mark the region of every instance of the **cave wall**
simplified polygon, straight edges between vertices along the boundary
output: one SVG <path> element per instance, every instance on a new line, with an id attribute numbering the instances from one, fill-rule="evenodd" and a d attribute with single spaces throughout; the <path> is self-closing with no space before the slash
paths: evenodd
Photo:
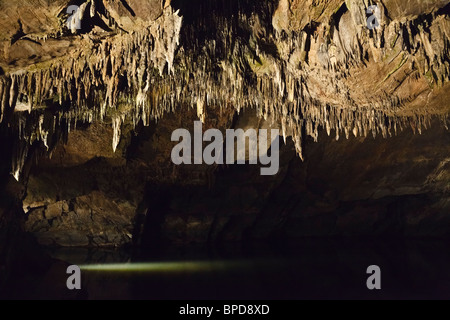
<path id="1" fill-rule="evenodd" d="M 30 231 L 43 243 L 51 245 L 120 245 L 145 238 L 149 211 L 156 193 L 168 198 L 162 217 L 156 217 L 157 231 L 166 240 L 185 243 L 213 240 L 239 240 L 248 237 L 363 234 L 446 235 L 445 218 L 448 191 L 449 35 L 449 1 L 337 1 L 284 0 L 259 2 L 247 1 L 99 1 L 52 2 L 24 0 L 15 3 L 1 0 L 0 68 L 1 146 L 4 151 L 1 162 L 2 185 L 1 230 Z M 281 151 L 281 170 L 277 176 L 262 179 L 257 167 L 176 167 L 170 161 L 170 133 L 178 127 L 191 128 L 194 120 L 202 119 L 205 128 L 232 128 L 250 112 L 250 127 L 259 128 L 263 124 L 280 129 L 286 144 Z M 81 30 L 66 27 L 68 4 L 77 4 L 83 9 Z M 367 7 L 373 2 L 380 7 L 380 28 L 372 30 L 367 29 Z"/>
<path id="2" fill-rule="evenodd" d="M 120 3 L 96 0 L 77 3 L 84 9 L 81 21 L 84 27 L 80 30 L 68 29 L 64 22 L 67 18 L 62 3 L 46 4 L 45 24 L 32 18 L 25 25 L 21 22 L 7 26 L 1 39 L 4 55 L 0 62 L 2 73 L 0 77 L 1 117 L 16 129 L 18 145 L 12 160 L 12 172 L 18 179 L 30 145 L 39 140 L 48 148 L 52 148 L 62 133 L 66 134 L 80 121 L 84 123 L 101 122 L 113 126 L 113 151 L 120 141 L 122 125 L 137 125 L 141 120 L 145 126 L 180 107 L 196 107 L 200 118 L 204 119 L 212 109 L 241 109 L 253 107 L 261 118 L 274 117 L 281 126 L 284 135 L 292 135 L 298 153 L 302 155 L 303 140 L 308 136 L 317 141 L 320 127 L 339 136 L 393 135 L 401 126 L 410 126 L 421 132 L 433 115 L 447 122 L 449 65 L 448 56 L 449 30 L 448 1 L 434 0 L 422 6 L 410 1 L 401 11 L 396 1 L 376 1 L 381 12 L 379 29 L 367 29 L 367 3 L 351 1 L 271 1 L 263 2 L 239 1 L 153 2 L 134 1 Z M 17 12 L 27 17 L 31 6 L 23 6 Z M 14 5 L 1 1 L 6 13 L 13 10 Z M 43 50 L 58 52 L 58 46 L 64 47 L 60 54 L 48 55 Z M 24 53 L 24 57 L 16 57 L 15 53 Z"/>
<path id="3" fill-rule="evenodd" d="M 98 152 L 110 144 L 110 127 L 94 126 L 70 134 L 67 144 L 61 144 L 55 150 L 51 159 L 43 159 L 31 170 L 24 205 L 27 215 L 26 230 L 35 234 L 42 244 L 52 245 L 100 246 L 149 243 L 161 240 L 178 244 L 265 239 L 272 237 L 291 238 L 325 236 L 432 236 L 445 237 L 449 235 L 449 175 L 450 133 L 437 121 L 420 135 L 407 130 L 390 139 L 354 137 L 337 141 L 322 131 L 320 135 L 320 144 L 308 139 L 304 162 L 297 156 L 292 139 L 288 138 L 286 144 L 281 141 L 279 173 L 275 176 L 261 176 L 259 166 L 245 165 L 214 166 L 200 165 L 174 165 L 170 158 L 171 149 L 176 143 L 170 141 L 171 131 L 182 117 L 183 126 L 192 130 L 196 115 L 193 110 L 189 116 L 170 115 L 149 128 L 142 127 L 140 134 L 129 138 L 129 145 L 123 143 L 118 153 L 90 153 L 89 140 Z M 244 122 L 234 120 L 235 126 L 240 123 L 257 128 L 262 126 L 253 110 L 235 116 L 245 118 Z M 228 116 L 223 129 L 233 124 Z"/>

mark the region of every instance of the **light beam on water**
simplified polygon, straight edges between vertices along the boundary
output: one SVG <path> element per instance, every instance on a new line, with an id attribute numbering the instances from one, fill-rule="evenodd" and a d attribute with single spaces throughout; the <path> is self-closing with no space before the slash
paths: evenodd
<path id="1" fill-rule="evenodd" d="M 169 273 L 186 272 L 201 272 L 216 271 L 243 268 L 251 266 L 250 261 L 187 261 L 181 262 L 177 261 L 175 262 L 137 262 L 121 263 L 99 264 L 94 264 L 80 265 L 80 269 L 86 271 L 132 273 L 136 272 L 139 273 L 153 273 L 165 272 Z"/>

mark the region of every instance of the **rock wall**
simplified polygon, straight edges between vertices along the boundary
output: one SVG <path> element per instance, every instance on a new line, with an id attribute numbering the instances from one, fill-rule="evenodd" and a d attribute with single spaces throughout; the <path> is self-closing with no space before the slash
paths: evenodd
<path id="1" fill-rule="evenodd" d="M 3 74 L 0 78 L 1 120 L 16 128 L 19 147 L 12 159 L 14 176 L 19 177 L 29 146 L 38 140 L 51 149 L 62 132 L 68 133 L 78 123 L 107 122 L 114 128 L 112 147 L 114 151 L 120 140 L 122 123 L 131 123 L 135 127 L 140 120 L 146 125 L 181 106 L 198 108 L 200 119 L 206 118 L 210 109 L 241 109 L 253 107 L 262 118 L 271 117 L 281 125 L 284 135 L 292 135 L 300 157 L 304 137 L 310 136 L 317 140 L 319 127 L 336 133 L 336 138 L 343 136 L 392 135 L 407 125 L 419 131 L 428 126 L 432 115 L 447 123 L 449 65 L 448 56 L 449 32 L 448 1 L 435 0 L 416 7 L 412 1 L 401 11 L 396 1 L 378 1 L 380 26 L 372 31 L 366 26 L 367 3 L 355 1 L 322 1 L 318 4 L 307 1 L 274 1 L 255 3 L 248 1 L 214 1 L 210 3 L 175 1 L 171 3 L 133 1 L 114 4 L 107 1 L 89 0 L 80 6 L 82 30 L 69 30 L 64 23 L 67 18 L 59 3 L 46 7 L 45 24 L 32 20 L 7 27 L 3 36 L 4 58 L 0 62 Z M 58 44 L 65 45 L 60 55 L 47 56 L 43 49 L 53 50 Z M 16 52 L 27 52 L 28 58 L 15 56 Z M 26 16 L 30 6 L 17 11 Z"/>
<path id="2" fill-rule="evenodd" d="M 165 241 L 180 244 L 276 238 L 291 238 L 325 236 L 432 236 L 445 237 L 449 235 L 449 174 L 450 134 L 438 121 L 420 135 L 414 135 L 409 129 L 390 139 L 355 137 L 338 141 L 327 136 L 325 131 L 320 132 L 320 144 L 308 138 L 304 163 L 296 156 L 295 145 L 290 137 L 280 150 L 280 172 L 275 176 L 260 176 L 259 166 L 245 165 L 218 166 L 196 165 L 175 166 L 170 159 L 170 152 L 175 143 L 168 141 L 177 116 L 167 116 L 152 129 L 142 127 L 142 132 L 121 152 L 123 159 L 118 158 L 118 154 L 100 155 L 77 162 L 73 162 L 85 149 L 76 147 L 80 140 L 87 141 L 102 129 L 94 126 L 72 133 L 78 139 L 69 138 L 67 145 L 59 145 L 51 159 L 44 160 L 31 171 L 24 206 L 27 216 L 26 229 L 35 234 L 41 243 L 55 245 L 96 246 L 134 244 L 154 245 Z M 234 122 L 254 127 L 261 126 L 254 110 L 238 116 L 247 120 Z M 183 117 L 183 127 L 192 128 L 196 115 L 193 110 L 190 115 L 192 122 Z M 109 134 L 105 133 L 100 145 L 96 142 L 96 149 L 109 145 Z"/>
<path id="3" fill-rule="evenodd" d="M 46 2 L 34 0 L 0 1 L 0 127 L 3 156 L 0 164 L 5 183 L 0 190 L 19 189 L 11 194 L 5 191 L 1 217 L 4 231 L 12 220 L 35 235 L 45 244 L 105 246 L 152 240 L 155 233 L 167 240 L 184 243 L 220 240 L 237 240 L 249 237 L 362 234 L 447 235 L 445 224 L 448 194 L 449 33 L 449 1 L 337 1 L 288 0 L 255 2 L 247 0 L 221 1 L 112 1 L 102 0 Z M 286 143 L 281 152 L 282 165 L 279 176 L 262 179 L 257 167 L 175 167 L 170 160 L 170 133 L 177 128 L 191 128 L 193 121 L 200 118 L 206 128 L 233 129 L 250 111 L 252 119 L 247 127 L 279 127 Z M 69 5 L 78 5 L 81 29 L 67 22 Z M 379 26 L 371 30 L 367 25 L 369 5 L 377 5 Z M 152 211 L 152 201 L 158 201 L 158 210 Z M 10 182 L 12 175 L 19 183 Z"/>

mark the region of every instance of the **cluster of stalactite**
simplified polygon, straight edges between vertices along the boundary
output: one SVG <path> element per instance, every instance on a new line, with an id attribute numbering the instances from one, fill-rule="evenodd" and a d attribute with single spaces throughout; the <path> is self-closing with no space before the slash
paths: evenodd
<path id="1" fill-rule="evenodd" d="M 308 135 L 317 141 L 321 127 L 329 134 L 334 131 L 337 139 L 341 137 L 376 135 L 390 136 L 407 127 L 419 133 L 429 125 L 432 114 L 424 113 L 405 116 L 400 112 L 403 101 L 398 97 L 387 93 L 383 96 L 368 97 L 366 101 L 354 101 L 340 80 L 349 76 L 349 68 L 365 59 L 367 49 L 361 42 L 365 36 L 374 43 L 403 41 L 402 52 L 414 58 L 411 53 L 422 50 L 423 61 L 417 61 L 423 74 L 432 74 L 438 84 L 449 80 L 448 39 L 445 34 L 437 32 L 436 36 L 444 42 L 444 52 L 435 52 L 422 26 L 430 23 L 427 19 L 419 22 L 393 23 L 376 32 L 360 31 L 354 44 L 348 46 L 341 40 L 336 48 L 330 39 L 339 38 L 339 32 L 331 29 L 327 42 L 320 41 L 309 28 L 297 33 L 273 30 L 267 17 L 241 13 L 231 19 L 225 15 L 212 15 L 205 20 L 194 21 L 182 27 L 183 17 L 168 6 L 162 15 L 147 28 L 127 34 L 119 34 L 93 44 L 91 48 L 42 66 L 38 65 L 25 71 L 0 76 L 0 93 L 1 121 L 17 128 L 17 139 L 27 142 L 18 147 L 12 161 L 12 172 L 18 180 L 30 144 L 40 140 L 47 149 L 51 149 L 52 141 L 60 136 L 61 127 L 68 133 L 80 122 L 109 121 L 114 129 L 113 150 L 119 145 L 122 124 L 127 121 L 135 125 L 141 121 L 146 125 L 161 118 L 164 114 L 185 106 L 196 108 L 199 118 L 204 122 L 209 108 L 233 108 L 238 111 L 245 108 L 255 108 L 259 117 L 270 117 L 280 125 L 283 135 L 291 135 L 301 158 L 303 139 Z M 329 81 L 331 93 L 342 97 L 339 104 L 313 93 L 309 85 L 311 76 Z M 323 64 L 316 67 L 310 66 L 312 51 L 317 53 L 316 60 Z M 439 115 L 447 127 L 448 115 Z M 386 28 L 393 28 L 399 32 L 388 32 Z M 394 33 L 398 39 L 390 39 Z"/>

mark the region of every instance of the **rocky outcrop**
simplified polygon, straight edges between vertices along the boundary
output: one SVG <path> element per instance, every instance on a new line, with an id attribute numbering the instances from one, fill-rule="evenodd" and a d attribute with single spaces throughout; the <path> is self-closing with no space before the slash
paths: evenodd
<path id="1" fill-rule="evenodd" d="M 65 201 L 54 202 L 47 205 L 40 209 L 35 207 L 30 213 L 26 225 L 26 230 L 36 235 L 40 243 L 47 245 L 78 246 L 120 246 L 131 242 L 133 226 L 132 223 L 136 208 L 127 203 L 118 204 L 104 197 L 102 193 L 92 192 L 91 194 L 78 197 L 69 202 Z"/>

